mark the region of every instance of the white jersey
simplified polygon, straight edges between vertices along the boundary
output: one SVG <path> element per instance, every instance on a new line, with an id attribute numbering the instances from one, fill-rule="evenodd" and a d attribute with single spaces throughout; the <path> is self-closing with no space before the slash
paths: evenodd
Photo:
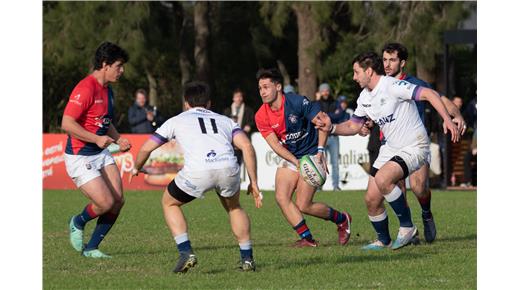
<path id="1" fill-rule="evenodd" d="M 410 83 L 406 81 L 387 76 L 382 76 L 374 89 L 370 91 L 366 88 L 362 91 L 357 101 L 357 108 L 354 113 L 354 121 L 358 117 L 368 117 L 378 124 L 386 139 L 386 145 L 395 148 L 402 148 L 408 146 L 429 146 L 429 139 L 425 128 L 421 120 L 416 106 L 413 100 L 418 98 L 422 87 Z"/>
<path id="2" fill-rule="evenodd" d="M 201 171 L 205 171 L 209 169 L 219 169 L 232 167 L 236 167 L 238 163 L 234 153 L 232 142 L 233 135 L 241 131 L 239 125 L 227 117 L 199 107 L 193 108 L 167 120 L 161 127 L 156 130 L 154 136 L 164 141 L 175 139 L 178 145 L 180 145 L 184 153 L 184 164 L 183 171 L 188 172 Z"/>

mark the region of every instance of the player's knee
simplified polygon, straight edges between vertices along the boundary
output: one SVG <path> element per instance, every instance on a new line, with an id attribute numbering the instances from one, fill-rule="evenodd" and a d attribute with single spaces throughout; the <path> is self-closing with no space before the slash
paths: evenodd
<path id="1" fill-rule="evenodd" d="M 309 214 L 310 213 L 310 209 L 312 204 L 308 202 L 298 202 L 297 200 L 296 205 L 297 207 L 300 211 L 301 212 L 305 214 Z"/>
<path id="2" fill-rule="evenodd" d="M 98 200 L 97 205 L 102 213 L 105 213 L 109 211 L 113 208 L 115 203 L 114 198 L 110 196 L 109 198 L 108 196 L 99 201 Z"/>
<path id="3" fill-rule="evenodd" d="M 290 202 L 290 199 L 282 195 L 277 194 L 275 197 L 275 199 L 278 205 L 281 207 L 287 206 Z"/>
<path id="4" fill-rule="evenodd" d="M 386 194 L 391 192 L 394 186 L 394 184 L 392 184 L 387 180 L 383 178 L 380 176 L 376 175 L 375 180 L 377 186 L 381 193 Z"/>
<path id="5" fill-rule="evenodd" d="M 365 195 L 365 203 L 367 207 L 368 210 L 370 211 L 378 207 L 380 203 L 380 200 L 374 196 L 372 195 L 367 195 L 369 194 Z"/>

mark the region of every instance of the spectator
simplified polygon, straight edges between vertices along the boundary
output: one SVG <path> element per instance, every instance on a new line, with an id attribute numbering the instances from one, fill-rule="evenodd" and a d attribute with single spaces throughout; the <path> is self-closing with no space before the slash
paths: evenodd
<path id="1" fill-rule="evenodd" d="M 284 94 L 292 93 L 296 93 L 295 88 L 291 85 L 290 84 L 286 86 L 285 85 L 283 90 Z"/>
<path id="2" fill-rule="evenodd" d="M 148 103 L 148 99 L 147 92 L 143 89 L 138 89 L 135 94 L 135 103 L 129 108 L 128 113 L 128 118 L 132 133 L 138 133 L 145 134 L 152 133 L 161 125 L 164 120 L 157 110 L 156 106 L 151 107 Z"/>
<path id="3" fill-rule="evenodd" d="M 338 124 L 347 118 L 347 113 L 343 110 L 341 108 L 339 103 L 335 101 L 332 95 L 330 95 L 330 86 L 326 83 L 322 83 L 319 87 L 319 95 L 317 99 L 323 112 L 327 113 L 331 120 L 332 124 Z M 333 190 L 335 191 L 342 190 L 339 186 L 339 167 L 338 160 L 340 159 L 339 146 L 339 136 L 335 135 L 329 135 L 327 142 L 326 149 L 331 158 L 330 157 L 331 163 L 332 180 Z"/>
<path id="4" fill-rule="evenodd" d="M 244 103 L 244 96 L 243 92 L 239 87 L 233 91 L 233 101 L 230 107 L 224 108 L 224 115 L 228 116 L 240 126 L 250 139 L 252 133 L 255 129 L 254 112 L 251 108 Z M 242 152 L 235 147 L 235 155 L 239 164 L 242 164 L 243 159 Z"/>
<path id="5" fill-rule="evenodd" d="M 354 111 L 354 110 L 349 107 L 348 106 L 347 96 L 341 95 L 338 99 L 339 105 L 341 109 L 342 110 L 346 112 L 348 116 L 347 117 L 344 121 L 348 120 L 353 115 Z"/>
<path id="6" fill-rule="evenodd" d="M 463 113 L 463 116 L 466 121 L 468 128 L 476 129 L 477 121 L 477 102 L 476 98 L 469 102 L 465 109 Z"/>

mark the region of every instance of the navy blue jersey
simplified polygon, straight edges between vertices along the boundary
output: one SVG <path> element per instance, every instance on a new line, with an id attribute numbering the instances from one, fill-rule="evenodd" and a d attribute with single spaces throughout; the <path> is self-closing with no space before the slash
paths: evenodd
<path id="1" fill-rule="evenodd" d="M 317 153 L 318 133 L 311 121 L 320 111 L 320 106 L 317 102 L 312 102 L 303 96 L 292 93 L 289 93 L 282 96 L 282 105 L 279 110 L 273 111 L 268 104 L 263 104 L 256 113 L 255 118 L 257 128 L 264 138 L 273 132 L 286 148 L 298 159 L 305 155 Z"/>

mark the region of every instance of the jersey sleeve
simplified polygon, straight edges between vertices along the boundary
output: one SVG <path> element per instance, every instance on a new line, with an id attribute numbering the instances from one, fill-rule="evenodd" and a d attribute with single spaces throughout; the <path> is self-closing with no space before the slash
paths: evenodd
<path id="1" fill-rule="evenodd" d="M 361 100 L 360 102 L 361 97 L 359 97 L 357 103 L 357 107 L 350 119 L 352 122 L 359 123 L 363 123 L 365 122 L 367 118 L 367 114 L 366 111 L 362 105 Z"/>
<path id="2" fill-rule="evenodd" d="M 242 128 L 240 127 L 238 123 L 234 122 L 232 119 L 228 118 L 230 123 L 232 135 L 232 138 L 237 134 L 241 132 L 243 132 Z"/>
<path id="3" fill-rule="evenodd" d="M 303 96 L 302 95 L 301 104 L 302 114 L 307 120 L 312 121 L 317 114 L 321 111 L 320 104 L 317 102 L 311 102 L 307 97 Z"/>
<path id="4" fill-rule="evenodd" d="M 94 97 L 94 93 L 93 88 L 86 86 L 77 86 L 72 92 L 70 96 L 67 104 L 64 111 L 64 115 L 70 116 L 75 120 L 79 119 L 86 113 L 93 102 Z"/>
<path id="5" fill-rule="evenodd" d="M 422 86 L 419 86 L 403 80 L 396 80 L 389 86 L 389 90 L 390 96 L 400 99 L 407 100 L 419 100 L 420 93 L 423 88 Z"/>
<path id="6" fill-rule="evenodd" d="M 175 124 L 174 118 L 171 118 L 160 126 L 152 135 L 150 138 L 152 140 L 159 144 L 163 144 L 175 138 L 175 128 L 174 124 Z"/>
<path id="7" fill-rule="evenodd" d="M 274 131 L 269 124 L 267 120 L 268 120 L 267 116 L 263 107 L 261 107 L 255 115 L 255 121 L 257 128 L 264 138 L 266 138 L 270 133 L 274 133 Z"/>

